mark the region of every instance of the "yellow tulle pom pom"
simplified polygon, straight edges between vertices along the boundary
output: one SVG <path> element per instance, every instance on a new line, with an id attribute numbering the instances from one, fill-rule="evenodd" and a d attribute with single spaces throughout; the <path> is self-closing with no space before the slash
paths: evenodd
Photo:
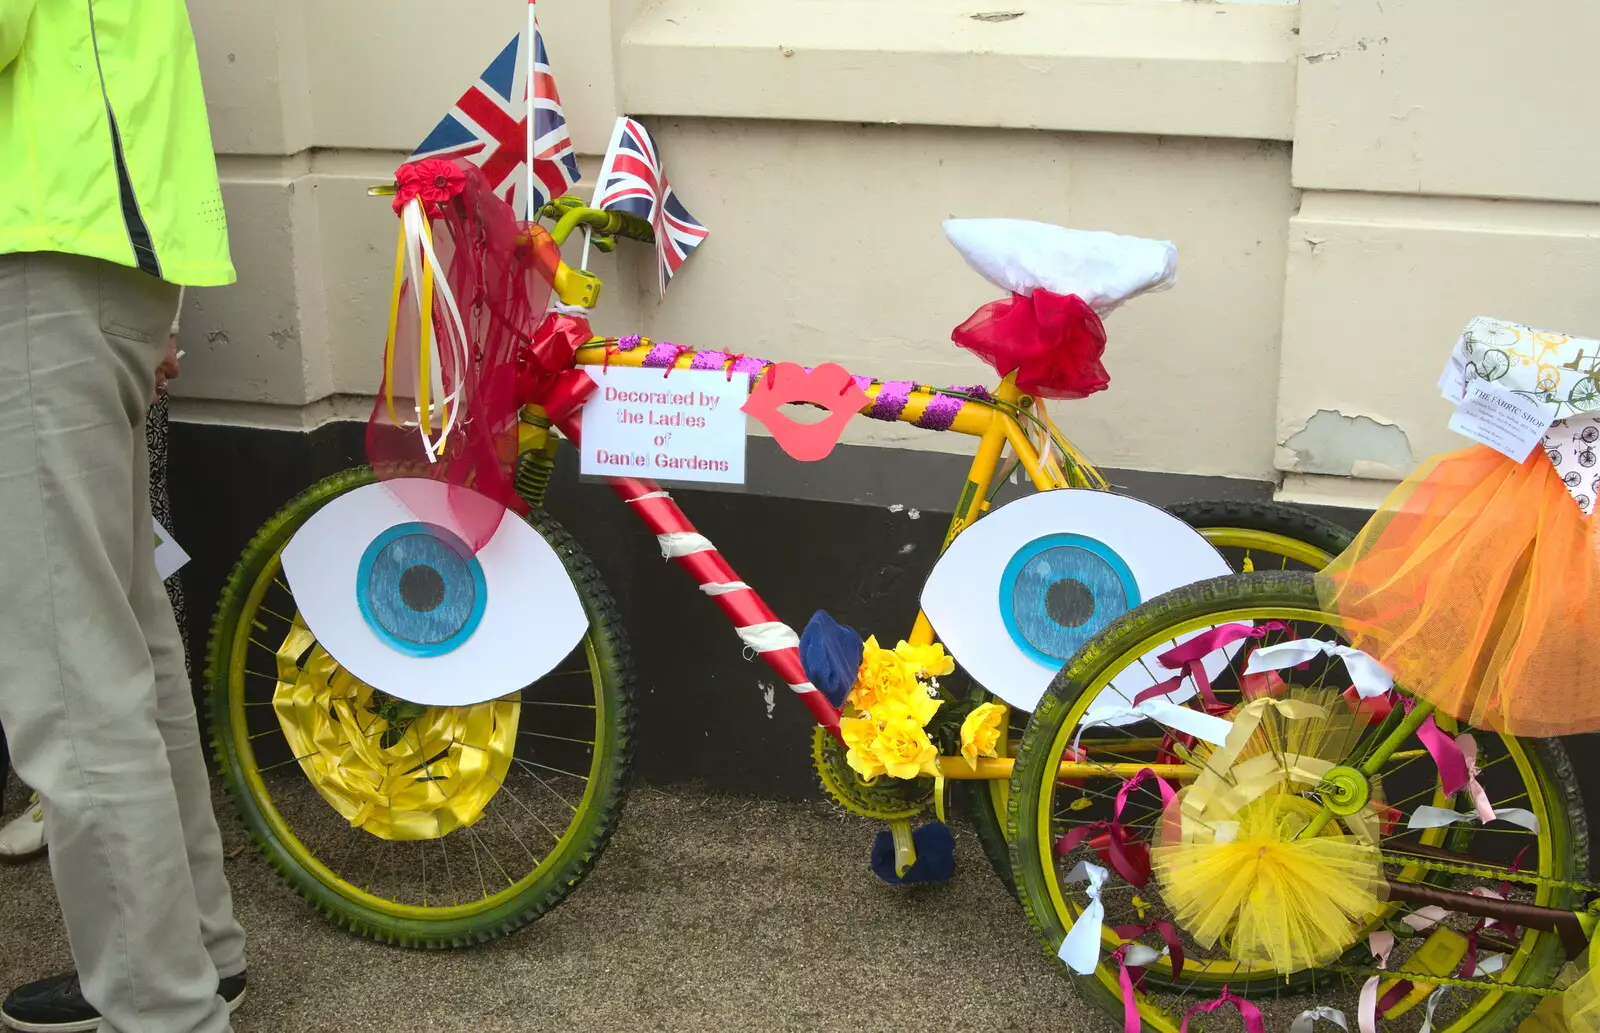
<path id="1" fill-rule="evenodd" d="M 1329 826 L 1330 834 L 1297 839 L 1316 810 L 1299 796 L 1274 792 L 1256 798 L 1237 812 L 1236 826 L 1219 822 L 1210 841 L 1182 834 L 1182 795 L 1170 806 L 1161 842 L 1152 853 L 1154 875 L 1180 926 L 1204 947 L 1221 943 L 1239 962 L 1269 966 L 1284 974 L 1327 964 L 1355 942 L 1387 896 L 1380 851 Z"/>

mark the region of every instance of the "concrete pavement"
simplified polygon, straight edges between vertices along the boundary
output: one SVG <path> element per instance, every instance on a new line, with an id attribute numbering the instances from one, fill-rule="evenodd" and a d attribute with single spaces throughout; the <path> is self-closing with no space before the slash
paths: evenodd
<path id="1" fill-rule="evenodd" d="M 1108 1031 L 1112 1026 L 1081 1003 L 1035 941 L 1020 910 L 992 874 L 972 834 L 958 822 L 958 873 L 948 885 L 905 890 L 886 886 L 869 873 L 866 855 L 876 827 L 823 804 L 787 803 L 637 786 L 617 834 L 591 877 L 561 907 L 516 936 L 473 950 L 437 953 L 387 948 L 343 934 L 290 892 L 251 849 L 225 801 L 219 801 L 239 911 L 251 937 L 250 998 L 235 1020 L 237 1033 L 439 1033 L 804 1030 L 809 1031 Z M 45 863 L 0 870 L 0 988 L 59 971 L 72 964 Z M 7 816 L 22 802 L 13 787 Z"/>

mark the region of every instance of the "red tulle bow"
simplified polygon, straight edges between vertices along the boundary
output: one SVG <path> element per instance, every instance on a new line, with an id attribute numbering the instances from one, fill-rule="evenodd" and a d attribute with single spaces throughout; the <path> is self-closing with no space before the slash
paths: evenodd
<path id="1" fill-rule="evenodd" d="M 1003 376 L 1015 372 L 1017 386 L 1026 393 L 1050 398 L 1077 399 L 1107 388 L 1110 378 L 1101 362 L 1107 335 L 1099 316 L 1078 295 L 1061 295 L 1036 288 L 1030 296 L 1016 295 L 984 305 L 952 332 L 952 341 L 980 356 Z"/>
<path id="2" fill-rule="evenodd" d="M 586 319 L 555 312 L 548 313 L 532 337 L 519 348 L 516 356 L 517 372 L 516 388 L 518 405 L 537 404 L 543 406 L 549 419 L 558 425 L 587 398 L 595 386 L 588 374 L 574 366 L 575 352 L 594 336 Z"/>
<path id="3" fill-rule="evenodd" d="M 463 192 L 466 182 L 465 173 L 453 162 L 442 159 L 423 159 L 401 165 L 395 172 L 397 191 L 393 203 L 393 210 L 398 215 L 413 197 L 421 200 L 430 216 L 440 215 L 442 205 Z"/>

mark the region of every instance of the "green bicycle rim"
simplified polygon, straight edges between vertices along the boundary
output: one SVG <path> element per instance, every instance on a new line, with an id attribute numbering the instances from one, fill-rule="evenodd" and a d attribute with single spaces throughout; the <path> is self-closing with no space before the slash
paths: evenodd
<path id="1" fill-rule="evenodd" d="M 242 693 L 229 691 L 230 732 L 240 774 L 262 818 L 290 858 L 320 883 L 353 903 L 389 917 L 426 922 L 444 922 L 483 915 L 515 899 L 564 858 L 569 845 L 592 808 L 606 754 L 598 748 L 593 752 L 588 778 L 573 821 L 538 866 L 507 887 L 472 903 L 442 907 L 424 907 L 397 902 L 369 893 L 334 872 L 310 851 L 284 820 L 262 778 L 249 737 Z M 253 616 L 280 568 L 281 546 L 265 565 L 247 597 L 242 613 Z M 596 702 L 596 726 L 604 728 L 606 702 L 592 640 L 586 634 L 583 642 Z M 229 687 L 243 683 L 249 637 L 236 637 L 229 663 Z"/>
<path id="2" fill-rule="evenodd" d="M 459 904 L 419 905 L 374 894 L 336 872 L 299 837 L 279 809 L 258 762 L 246 716 L 246 683 L 249 648 L 262 619 L 263 598 L 280 577 L 282 548 L 306 519 L 330 499 L 375 480 L 371 470 L 353 470 L 328 478 L 288 503 L 257 535 L 239 561 L 224 590 L 213 626 L 208 673 L 214 744 L 222 773 L 253 841 L 290 885 L 324 912 L 353 931 L 381 940 L 431 947 L 455 946 L 500 936 L 540 916 L 580 882 L 604 848 L 626 795 L 631 762 L 631 670 L 609 598 L 591 566 L 557 524 L 539 514 L 530 523 L 555 546 L 573 577 L 590 622 L 581 653 L 588 678 L 572 686 L 584 700 L 592 700 L 594 745 L 586 769 L 583 789 L 566 801 L 572 815 L 529 871 L 475 900 Z M 597 641 L 597 628 L 610 637 Z"/>
<path id="3" fill-rule="evenodd" d="M 1325 613 L 1301 607 L 1246 603 L 1231 611 L 1215 611 L 1173 624 L 1164 624 L 1108 662 L 1072 702 L 1044 756 L 1060 756 L 1085 711 L 1101 689 L 1123 668 L 1122 658 L 1141 655 L 1186 632 L 1239 620 L 1298 620 L 1321 623 Z M 1553 820 L 1549 804 L 1552 790 L 1542 763 L 1536 763 L 1519 740 L 1501 736 L 1529 795 L 1529 809 L 1541 818 L 1538 875 L 1549 878 L 1566 877 L 1555 871 L 1564 825 Z M 1048 764 L 1031 791 L 1037 794 L 1031 815 L 1020 814 L 1020 805 L 1011 814 L 1019 829 L 1028 821 L 1039 872 L 1055 872 L 1051 808 L 1044 806 L 1055 786 L 1055 775 Z M 1488 991 L 1444 1030 L 1461 1033 L 1486 1018 L 1509 994 Z M 1553 934 L 1524 938 L 1508 960 L 1501 979 L 1513 983 Z M 1063 897 L 1059 880 L 1048 875 L 1043 879 L 1054 921 L 1076 917 L 1082 908 Z M 1171 1033 L 1178 1025 L 1170 1014 L 1152 1003 L 1139 1001 L 1140 1014 L 1149 1027 Z M 1121 999 L 1116 969 L 1102 963 L 1093 977 L 1073 977 L 1096 982 L 1100 991 Z M 1213 984 L 1213 990 L 1252 974 L 1234 969 L 1225 974 L 1220 970 L 1195 975 L 1195 980 Z M 1544 884 L 1537 887 L 1535 903 L 1548 906 L 1556 889 Z M 1152 973 L 1170 973 L 1170 963 L 1164 958 L 1148 966 Z M 1438 844 L 1446 830 L 1436 829 L 1423 837 L 1423 843 Z M 1026 849 L 1027 844 L 1013 844 L 1014 854 Z M 1436 789 L 1434 805 L 1446 802 Z M 1415 869 L 1405 868 L 1400 876 L 1415 875 Z M 1254 975 L 1258 980 L 1269 974 L 1264 972 Z"/>

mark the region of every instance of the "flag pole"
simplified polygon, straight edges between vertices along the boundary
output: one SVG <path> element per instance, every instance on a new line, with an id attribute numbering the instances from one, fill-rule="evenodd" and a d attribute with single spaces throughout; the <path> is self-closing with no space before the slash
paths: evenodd
<path id="1" fill-rule="evenodd" d="M 526 128 L 525 157 L 527 176 L 525 205 L 528 223 L 534 222 L 538 216 L 534 206 L 535 193 L 534 186 L 535 175 L 534 164 L 535 124 L 534 114 L 535 104 L 535 70 L 537 43 L 536 13 L 535 0 L 528 0 L 527 13 L 527 27 L 525 40 L 526 58 Z"/>

